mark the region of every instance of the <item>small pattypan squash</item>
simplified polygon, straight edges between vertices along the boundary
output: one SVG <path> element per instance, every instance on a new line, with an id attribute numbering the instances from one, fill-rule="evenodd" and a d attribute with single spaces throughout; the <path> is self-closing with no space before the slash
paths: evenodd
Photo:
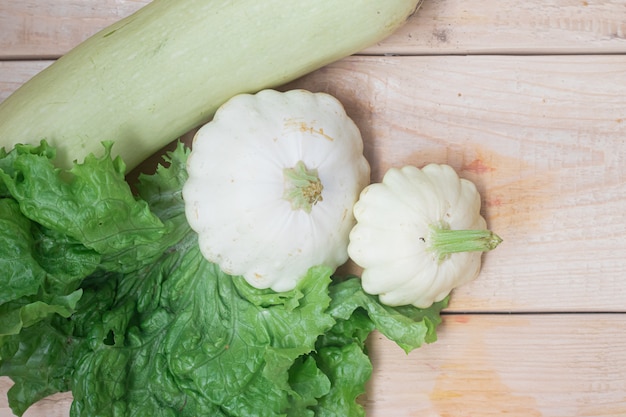
<path id="1" fill-rule="evenodd" d="M 454 170 L 448 165 L 430 164 L 421 169 L 411 166 L 390 169 L 384 176 L 382 183 L 371 184 L 363 190 L 353 210 L 357 223 L 351 232 L 348 250 L 352 260 L 362 268 L 362 286 L 367 293 L 379 295 L 381 302 L 391 306 L 409 305 L 424 308 L 444 299 L 453 288 L 473 280 L 478 274 L 481 264 L 481 252 L 495 248 L 501 239 L 486 229 L 486 221 L 480 214 L 480 197 L 473 182 L 459 178 Z"/>
<path id="2" fill-rule="evenodd" d="M 200 128 L 194 138 L 187 168 L 189 177 L 183 188 L 186 214 L 190 226 L 198 233 L 200 250 L 205 258 L 219 265 L 224 272 L 233 275 L 241 275 L 255 288 L 270 288 L 278 292 L 291 290 L 312 266 L 325 265 L 334 269 L 347 261 L 348 234 L 355 223 L 352 210 L 361 190 L 369 183 L 370 167 L 363 154 L 363 142 L 358 128 L 348 116 L 340 102 L 328 94 L 297 90 L 286 91 L 264 90 L 255 94 L 241 94 L 231 99 L 218 110 L 213 120 Z"/>

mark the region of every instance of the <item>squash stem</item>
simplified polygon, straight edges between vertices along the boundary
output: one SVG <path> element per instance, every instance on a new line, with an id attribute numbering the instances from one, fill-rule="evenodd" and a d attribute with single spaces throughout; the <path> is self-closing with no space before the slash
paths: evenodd
<path id="1" fill-rule="evenodd" d="M 283 173 L 284 181 L 285 185 L 284 189 L 283 198 L 290 202 L 293 210 L 303 210 L 307 213 L 310 213 L 314 205 L 323 200 L 322 194 L 323 186 L 320 180 L 316 169 L 308 169 L 303 161 L 299 160 L 293 168 L 284 168 Z"/>
<path id="2" fill-rule="evenodd" d="M 448 229 L 438 226 L 432 226 L 428 241 L 430 250 L 438 254 L 440 260 L 444 259 L 449 255 L 453 253 L 464 252 L 474 252 L 478 251 L 483 252 L 489 251 L 494 249 L 503 241 L 500 237 L 488 230 L 454 230 Z"/>

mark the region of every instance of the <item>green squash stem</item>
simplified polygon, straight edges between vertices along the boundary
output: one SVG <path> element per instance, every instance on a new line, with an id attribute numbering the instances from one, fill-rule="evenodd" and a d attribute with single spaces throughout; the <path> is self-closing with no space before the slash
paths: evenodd
<path id="1" fill-rule="evenodd" d="M 490 230 L 453 230 L 439 225 L 431 226 L 431 231 L 428 237 L 428 249 L 437 254 L 440 262 L 451 254 L 462 252 L 486 252 L 494 249 L 502 242 L 501 238 Z"/>

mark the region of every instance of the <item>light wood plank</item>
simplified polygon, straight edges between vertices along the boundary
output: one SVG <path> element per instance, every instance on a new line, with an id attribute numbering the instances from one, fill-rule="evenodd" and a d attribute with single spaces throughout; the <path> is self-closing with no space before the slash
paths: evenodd
<path id="1" fill-rule="evenodd" d="M 407 355 L 395 345 L 376 332 L 370 340 L 369 347 L 374 369 L 364 400 L 369 417 L 409 417 L 413 416 L 436 417 L 498 417 L 504 415 L 512 417 L 623 417 L 626 413 L 626 321 L 623 314 L 580 315 L 446 315 L 439 331 L 439 339 L 436 343 L 424 346 Z M 58 394 L 41 401 L 30 409 L 24 417 L 67 416 L 71 400 L 71 394 Z M 12 416 L 3 394 L 0 398 L 0 416 Z M 12 383 L 7 378 L 0 378 L 0 392 L 5 392 Z"/>
<path id="2" fill-rule="evenodd" d="M 391 37 L 369 51 L 373 53 L 420 54 L 574 54 L 626 53 L 626 10 L 623 0 L 531 0 L 527 1 L 507 0 L 466 1 L 452 0 L 426 0 L 421 10 Z"/>
<path id="3" fill-rule="evenodd" d="M 452 0 L 425 0 L 423 7 L 395 35 L 363 52 L 367 54 L 406 54 L 563 53 L 626 53 L 626 10 L 622 0 L 530 0 L 522 2 L 514 0 L 495 0 L 475 2 Z M 60 56 L 92 34 L 148 4 L 150 0 L 4 0 L 0 5 L 0 26 L 4 35 L 0 38 L 0 59 L 52 58 Z"/>
<path id="4" fill-rule="evenodd" d="M 489 417 L 623 417 L 626 413 L 626 322 L 624 315 L 570 315 L 538 316 L 534 315 L 492 316 L 453 315 L 446 317 L 439 333 L 439 341 L 421 348 L 406 356 L 394 345 L 380 337 L 372 339 L 374 374 L 367 399 L 368 417 L 468 417 L 472 416 Z"/>
<path id="5" fill-rule="evenodd" d="M 363 131 L 367 156 L 372 166 L 372 181 L 379 181 L 388 167 L 409 164 L 422 166 L 430 162 L 449 163 L 463 176 L 475 182 L 483 196 L 483 210 L 491 228 L 505 240 L 494 252 L 487 254 L 481 276 L 473 283 L 457 290 L 450 308 L 457 311 L 624 311 L 626 296 L 623 274 L 626 269 L 626 95 L 626 56 L 557 56 L 535 57 L 470 56 L 466 57 L 353 57 L 330 66 L 285 87 L 299 87 L 328 92 L 339 98 Z"/>
<path id="6" fill-rule="evenodd" d="M 372 165 L 374 182 L 380 180 L 385 170 L 393 165 L 412 164 L 420 166 L 430 162 L 448 162 L 463 176 L 476 182 L 483 196 L 484 213 L 492 229 L 505 239 L 496 251 L 485 256 L 483 271 L 476 281 L 456 290 L 450 311 L 626 311 L 626 288 L 622 277 L 626 266 L 626 185 L 626 56 L 462 57 L 352 57 L 321 70 L 283 88 L 302 87 L 334 94 L 343 102 L 362 130 L 366 144 L 366 154 Z"/>
<path id="7" fill-rule="evenodd" d="M 0 59 L 49 58 L 59 57 L 81 42 L 101 29 L 129 15 L 151 1 L 149 0 L 3 0 L 0 4 L 0 26 L 2 33 L 0 37 Z"/>
<path id="8" fill-rule="evenodd" d="M 54 61 L 41 60 L 39 61 L 0 61 L 0 102 L 1 102 L 22 85 L 39 72 L 51 64 Z"/>
<path id="9" fill-rule="evenodd" d="M 491 227 L 506 240 L 496 251 L 486 256 L 483 270 L 477 281 L 455 291 L 449 312 L 626 312 L 625 258 L 626 244 L 626 8 L 623 0 L 488 0 L 474 3 L 454 0 L 426 0 L 421 10 L 390 38 L 362 52 L 366 55 L 437 55 L 426 57 L 350 57 L 287 86 L 330 92 L 342 100 L 363 131 L 375 181 L 389 166 L 408 163 L 446 162 L 477 183 L 484 198 L 483 209 Z M 365 399 L 369 417 L 395 416 L 456 417 L 482 416 L 615 417 L 626 415 L 626 316 L 622 314 L 473 315 L 446 314 L 439 341 L 407 355 L 376 333 L 369 343 L 376 369 Z M 0 101 L 52 61 L 1 61 L 8 58 L 54 58 L 64 53 L 91 34 L 147 4 L 150 0 L 0 0 Z M 39 402 L 25 416 L 67 416 L 72 395 L 58 394 Z M 0 378 L 0 416 L 11 416 L 4 396 L 10 385 L 8 378 Z M 557 54 L 561 56 L 456 56 L 465 54 Z M 594 54 L 575 58 L 566 54 Z"/>

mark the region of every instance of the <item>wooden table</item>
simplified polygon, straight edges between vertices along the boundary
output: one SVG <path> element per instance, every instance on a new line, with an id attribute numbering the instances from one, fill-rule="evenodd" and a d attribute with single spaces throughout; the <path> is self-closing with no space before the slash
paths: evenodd
<path id="1" fill-rule="evenodd" d="M 485 256 L 483 271 L 476 281 L 456 290 L 439 332 L 439 340 L 408 355 L 376 333 L 370 343 L 375 370 L 365 399 L 369 417 L 480 417 L 499 416 L 602 417 L 626 415 L 626 0 L 485 0 L 481 1 L 427 0 L 421 10 L 397 34 L 356 56 L 347 58 L 288 85 L 329 92 L 340 99 L 362 130 L 375 181 L 392 165 L 446 162 L 477 184 L 483 196 L 483 211 L 490 227 L 505 239 L 499 248 Z M 3 0 L 0 4 L 0 100 L 63 53 L 94 32 L 144 5 L 149 0 Z M 58 394 L 31 407 L 26 416 L 67 416 L 71 395 Z M 11 416 L 4 394 L 0 399 L 0 416 Z M 0 378 L 0 390 L 4 393 L 12 382 Z"/>

